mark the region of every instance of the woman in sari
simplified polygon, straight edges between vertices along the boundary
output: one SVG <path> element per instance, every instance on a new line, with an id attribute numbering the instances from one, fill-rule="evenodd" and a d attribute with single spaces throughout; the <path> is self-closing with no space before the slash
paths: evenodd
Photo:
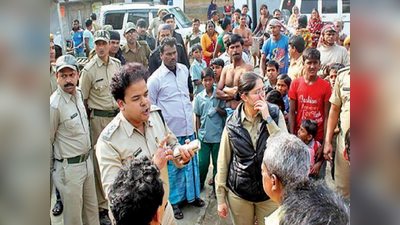
<path id="1" fill-rule="evenodd" d="M 298 20 L 301 14 L 300 13 L 299 7 L 296 5 L 294 6 L 293 6 L 292 10 L 292 14 L 289 19 L 289 20 L 288 24 L 290 28 L 291 27 L 295 29 L 297 29 L 298 25 Z"/>
<path id="2" fill-rule="evenodd" d="M 319 13 L 317 9 L 313 9 L 312 12 L 311 16 L 309 20 L 307 28 L 308 28 L 311 34 L 312 40 L 312 42 L 311 47 L 316 48 L 318 44 L 319 38 L 321 34 L 321 31 L 324 25 L 324 24 L 321 20 Z"/>
<path id="3" fill-rule="evenodd" d="M 207 64 L 207 67 L 209 67 L 210 62 L 213 57 L 213 54 L 216 46 L 217 40 L 217 34 L 215 31 L 215 23 L 212 21 L 210 20 L 206 22 L 206 33 L 202 35 L 201 40 L 201 45 L 203 49 L 203 60 L 205 60 Z"/>

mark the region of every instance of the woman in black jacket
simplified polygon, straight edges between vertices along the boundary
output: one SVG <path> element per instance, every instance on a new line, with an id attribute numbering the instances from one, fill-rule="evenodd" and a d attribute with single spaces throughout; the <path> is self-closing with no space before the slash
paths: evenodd
<path id="1" fill-rule="evenodd" d="M 228 117 L 225 128 L 222 135 L 217 165 L 216 186 L 216 191 L 218 203 L 218 212 L 221 218 L 226 218 L 228 213 L 228 208 L 226 203 L 228 203 L 234 224 L 254 224 L 254 218 L 256 217 L 259 225 L 264 225 L 264 217 L 269 215 L 277 208 L 277 204 L 270 200 L 263 190 L 261 168 L 264 151 L 266 150 L 266 142 L 270 136 L 282 132 L 287 132 L 284 116 L 277 106 L 266 102 L 265 97 L 265 88 L 262 77 L 252 72 L 247 72 L 240 77 L 236 99 L 242 101 L 230 117 Z"/>

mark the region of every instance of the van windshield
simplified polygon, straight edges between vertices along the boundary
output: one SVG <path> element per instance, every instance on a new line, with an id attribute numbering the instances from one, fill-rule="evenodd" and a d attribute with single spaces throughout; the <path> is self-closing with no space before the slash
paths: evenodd
<path id="1" fill-rule="evenodd" d="M 182 28 L 186 28 L 191 27 L 192 23 L 190 19 L 180 8 L 176 7 L 169 9 L 171 13 L 175 15 L 175 19 L 182 25 Z"/>

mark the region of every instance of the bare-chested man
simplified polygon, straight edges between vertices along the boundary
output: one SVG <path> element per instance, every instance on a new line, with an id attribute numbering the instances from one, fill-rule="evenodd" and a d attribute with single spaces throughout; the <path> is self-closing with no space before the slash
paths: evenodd
<path id="1" fill-rule="evenodd" d="M 251 31 L 246 25 L 247 15 L 245 14 L 241 14 L 240 21 L 240 26 L 237 27 L 233 30 L 233 34 L 237 34 L 241 36 L 243 38 L 244 42 L 243 50 L 248 56 L 249 54 L 249 47 L 252 46 L 253 42 L 252 32 Z"/>
<path id="2" fill-rule="evenodd" d="M 237 88 L 240 76 L 246 72 L 251 71 L 254 69 L 252 65 L 247 63 L 243 60 L 242 56 L 244 41 L 242 37 L 238 34 L 234 34 L 230 36 L 227 42 L 227 49 L 231 59 L 232 64 L 224 67 L 221 76 L 216 93 L 216 97 L 220 99 L 226 100 L 226 108 L 236 109 L 240 101 L 236 101 L 234 96 L 237 91 Z"/>

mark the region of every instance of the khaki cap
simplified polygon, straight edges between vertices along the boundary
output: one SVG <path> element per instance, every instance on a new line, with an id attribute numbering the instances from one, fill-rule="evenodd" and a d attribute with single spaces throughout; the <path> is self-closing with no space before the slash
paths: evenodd
<path id="1" fill-rule="evenodd" d="M 136 25 L 132 22 L 128 22 L 125 27 L 124 31 L 124 35 L 125 34 L 132 30 L 137 31 L 136 29 Z"/>
<path id="2" fill-rule="evenodd" d="M 76 71 L 77 71 L 77 66 L 75 57 L 71 55 L 63 55 L 58 58 L 56 62 L 56 72 L 58 72 L 63 69 L 66 68 L 70 68 Z"/>
<path id="3" fill-rule="evenodd" d="M 98 40 L 102 40 L 106 42 L 109 42 L 110 40 L 110 35 L 108 31 L 104 30 L 99 30 L 94 33 L 94 42 L 97 42 Z"/>

